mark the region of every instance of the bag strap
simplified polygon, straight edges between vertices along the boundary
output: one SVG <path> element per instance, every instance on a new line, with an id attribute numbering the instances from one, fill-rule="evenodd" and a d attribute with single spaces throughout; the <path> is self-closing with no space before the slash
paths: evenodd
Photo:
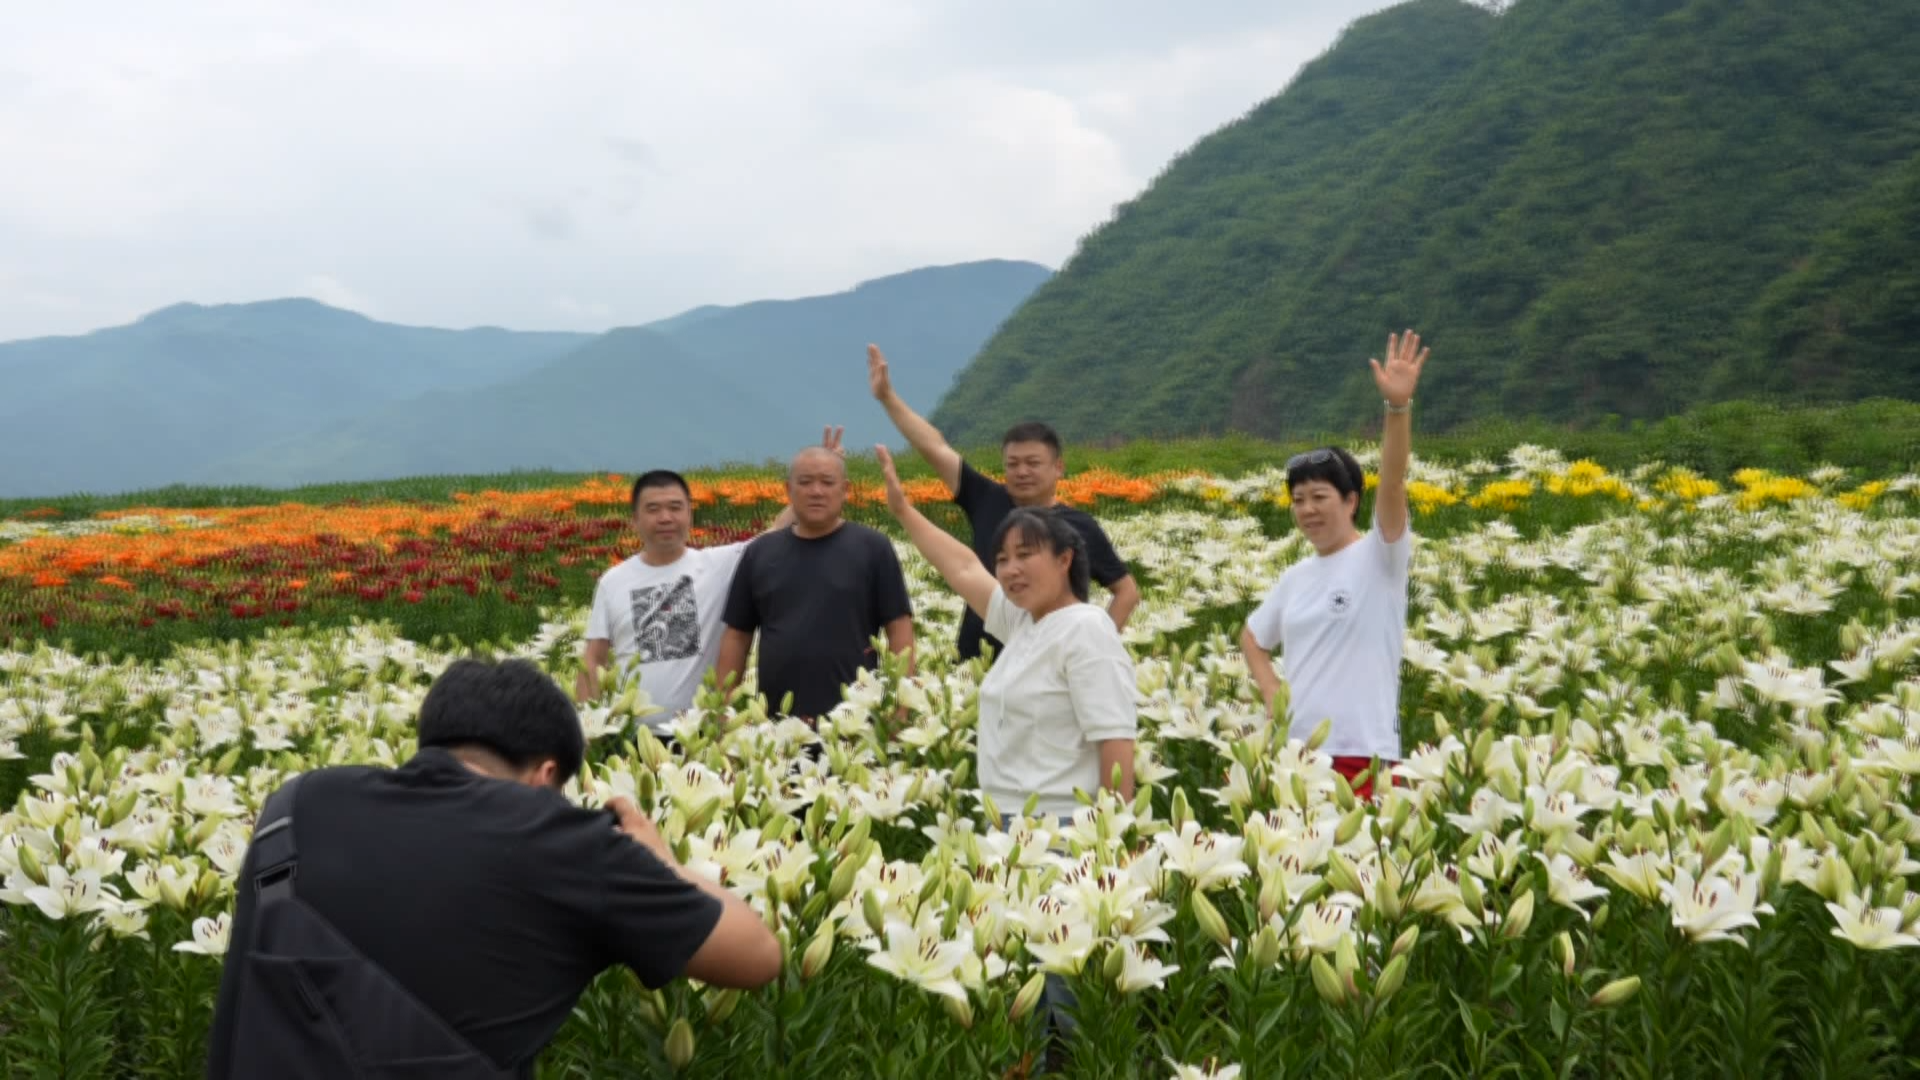
<path id="1" fill-rule="evenodd" d="M 298 855 L 294 837 L 293 814 L 300 775 L 295 775 L 268 798 L 257 823 L 251 843 L 257 854 L 254 884 L 258 898 L 262 903 L 291 897 L 298 866 Z"/>

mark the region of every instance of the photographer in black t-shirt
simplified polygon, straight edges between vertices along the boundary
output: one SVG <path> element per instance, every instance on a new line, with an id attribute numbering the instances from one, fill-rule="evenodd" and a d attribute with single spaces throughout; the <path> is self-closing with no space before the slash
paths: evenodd
<path id="1" fill-rule="evenodd" d="M 1107 612 L 1121 631 L 1140 600 L 1139 588 L 1098 522 L 1083 510 L 1058 505 L 1057 487 L 1066 474 L 1061 440 L 1049 426 L 1037 422 L 1021 423 L 1008 431 L 1001 442 L 1006 483 L 995 482 L 971 467 L 930 423 L 911 409 L 892 387 L 888 363 L 877 346 L 868 345 L 868 369 L 871 392 L 912 447 L 931 464 L 970 521 L 975 553 L 990 570 L 997 556 L 990 544 L 1000 525 L 1016 507 L 1051 507 L 1087 541 L 1091 577 L 1113 594 Z M 980 656 L 982 641 L 991 643 L 997 655 L 1001 643 L 985 634 L 981 618 L 969 609 L 963 617 L 957 642 L 960 657 L 968 659 Z"/>
<path id="2" fill-rule="evenodd" d="M 715 986 L 752 989 L 777 979 L 783 959 L 780 944 L 753 909 L 722 887 L 681 868 L 649 818 L 623 797 L 597 813 L 572 804 L 561 791 L 583 765 L 585 740 L 574 706 L 553 680 L 529 662 L 460 660 L 435 680 L 419 711 L 419 751 L 401 768 L 343 767 L 322 769 L 299 777 L 291 818 L 298 854 L 293 893 L 463 1039 L 501 1069 L 531 1077 L 535 1059 L 570 1015 L 579 996 L 603 969 L 624 962 L 651 988 L 684 974 Z M 230 1077 L 239 1003 L 248 993 L 256 891 L 255 845 L 238 876 L 235 916 L 209 1043 L 209 1077 Z"/>
<path id="3" fill-rule="evenodd" d="M 848 476 L 843 457 L 824 447 L 811 447 L 796 455 L 789 468 L 788 497 L 795 524 L 763 535 L 746 549 L 736 570 L 723 617 L 726 625 L 715 670 L 719 686 L 730 689 L 741 682 L 755 633 L 759 634 L 758 688 L 775 711 L 791 693 L 790 715 L 817 721 L 842 701 L 844 686 L 878 663 L 871 639 L 883 632 L 890 652 L 911 654 L 915 642 L 911 606 L 901 565 L 890 540 L 880 531 L 843 519 Z"/>

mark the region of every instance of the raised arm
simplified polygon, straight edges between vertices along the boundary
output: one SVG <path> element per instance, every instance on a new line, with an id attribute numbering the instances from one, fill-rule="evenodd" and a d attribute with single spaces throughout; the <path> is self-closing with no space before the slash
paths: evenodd
<path id="1" fill-rule="evenodd" d="M 955 496 L 959 493 L 962 459 L 936 428 L 909 407 L 893 388 L 887 361 L 877 346 L 870 344 L 868 348 L 868 369 L 871 393 L 882 404 L 894 425 L 919 455 L 932 465 L 940 479 Z"/>
<path id="2" fill-rule="evenodd" d="M 984 619 L 998 583 L 967 545 L 938 527 L 912 506 L 903 489 L 890 453 L 884 446 L 875 446 L 885 479 L 889 509 L 904 528 L 913 544 L 975 613 Z"/>
<path id="3" fill-rule="evenodd" d="M 583 702 L 596 698 L 600 695 L 600 673 L 611 664 L 611 642 L 607 639 L 588 639 L 585 645 L 582 658 L 582 668 L 576 679 L 576 701 Z"/>
<path id="4" fill-rule="evenodd" d="M 1420 348 L 1420 337 L 1409 329 L 1404 335 L 1390 335 L 1385 365 L 1375 358 L 1369 361 L 1386 410 L 1381 447 L 1381 464 L 1375 506 L 1375 520 L 1383 540 L 1392 544 L 1405 535 L 1408 525 L 1407 477 L 1410 463 L 1411 405 L 1415 388 L 1430 350 Z"/>

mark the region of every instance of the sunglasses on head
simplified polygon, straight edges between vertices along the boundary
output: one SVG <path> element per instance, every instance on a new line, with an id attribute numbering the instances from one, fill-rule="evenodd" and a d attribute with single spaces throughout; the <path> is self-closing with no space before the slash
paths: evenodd
<path id="1" fill-rule="evenodd" d="M 1322 448 L 1294 455 L 1286 462 L 1286 470 L 1290 471 L 1305 466 L 1319 465 L 1335 459 L 1336 455 L 1335 451 L 1329 448 Z"/>

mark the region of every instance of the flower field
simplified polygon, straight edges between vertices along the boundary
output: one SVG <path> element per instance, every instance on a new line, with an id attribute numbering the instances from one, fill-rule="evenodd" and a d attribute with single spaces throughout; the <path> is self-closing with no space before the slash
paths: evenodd
<path id="1" fill-rule="evenodd" d="M 1004 831 L 971 789 L 976 669 L 943 652 L 961 612 L 922 560 L 902 545 L 924 642 L 917 675 L 888 670 L 850 688 L 815 763 L 797 749 L 812 732 L 744 695 L 681 721 L 677 758 L 631 724 L 647 707 L 643 685 L 581 710 L 592 741 L 581 801 L 628 795 L 654 814 L 684 863 L 748 896 L 785 940 L 789 963 L 777 985 L 750 995 L 683 985 L 648 993 L 623 971 L 602 976 L 541 1063 L 541 1076 L 1026 1076 L 1045 1058 L 1043 974 L 1067 975 L 1081 1004 L 1070 1072 L 1085 1076 L 1905 1076 L 1920 1070 L 1920 476 L 1745 470 L 1714 479 L 1654 462 L 1620 472 L 1526 446 L 1499 460 L 1419 460 L 1412 487 L 1417 538 L 1402 705 L 1407 756 L 1380 802 L 1358 802 L 1325 757 L 1264 717 L 1232 639 L 1247 611 L 1307 545 L 1292 530 L 1278 473 L 1080 473 L 1062 494 L 1100 516 L 1145 593 L 1127 632 L 1140 687 L 1139 798 L 1089 803 L 1068 827 L 1031 819 Z M 399 763 L 412 752 L 412 717 L 434 673 L 471 649 L 537 659 L 570 687 L 594 577 L 631 550 L 624 480 L 606 476 L 547 490 L 476 492 L 440 500 L 17 514 L 0 525 L 0 773 L 0 1056 L 6 1076 L 199 1076 L 233 885 L 258 805 L 291 772 L 337 763 Z M 748 537 L 781 508 L 777 478 L 734 474 L 696 480 L 698 543 Z M 882 526 L 879 490 L 857 471 L 852 514 Z"/>

